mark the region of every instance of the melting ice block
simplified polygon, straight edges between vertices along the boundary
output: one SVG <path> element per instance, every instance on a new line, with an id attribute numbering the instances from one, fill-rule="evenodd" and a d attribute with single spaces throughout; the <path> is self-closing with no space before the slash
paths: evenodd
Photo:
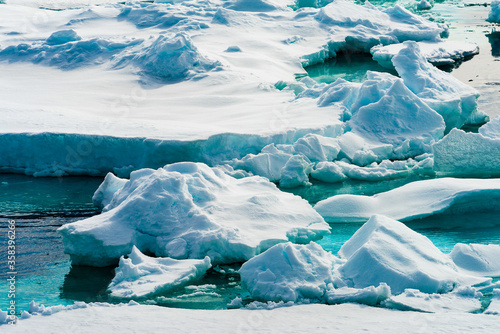
<path id="1" fill-rule="evenodd" d="M 314 208 L 329 222 L 363 222 L 369 219 L 373 214 L 380 214 L 397 220 L 408 221 L 440 213 L 447 213 L 452 214 L 472 211 L 479 212 L 489 212 L 500 203 L 500 179 L 465 179 L 444 178 L 419 181 L 410 183 L 398 188 L 371 196 L 353 195 L 338 195 L 318 202 Z"/>
<path id="2" fill-rule="evenodd" d="M 61 227 L 58 231 L 62 234 L 66 253 L 70 254 L 73 264 L 104 266 L 116 263 L 121 256 L 130 253 L 134 245 L 142 252 L 149 252 L 161 257 L 201 259 L 208 255 L 213 263 L 228 263 L 245 261 L 278 243 L 288 241 L 303 243 L 320 238 L 331 229 L 306 201 L 297 196 L 279 191 L 275 185 L 260 177 L 251 177 L 236 179 L 224 173 L 222 169 L 209 167 L 203 164 L 186 162 L 169 165 L 157 170 L 143 169 L 131 173 L 130 179 L 114 195 L 102 214 Z"/>
<path id="3" fill-rule="evenodd" d="M 210 260 L 207 256 L 202 260 L 191 259 L 177 260 L 170 258 L 155 258 L 147 256 L 142 253 L 134 246 L 127 258 L 121 257 L 119 265 L 115 270 L 115 276 L 110 284 L 108 289 L 114 297 L 132 298 L 143 297 L 164 292 L 184 285 L 203 276 L 211 266 Z"/>
<path id="4" fill-rule="evenodd" d="M 270 301 L 297 301 L 305 299 L 322 300 L 329 284 L 333 284 L 338 279 L 334 273 L 334 265 L 341 261 L 330 253 L 325 251 L 317 244 L 312 242 L 307 245 L 297 245 L 290 243 L 278 244 L 261 254 L 244 263 L 239 272 L 241 276 L 242 287 L 248 290 L 254 298 Z"/>
<path id="5" fill-rule="evenodd" d="M 446 130 L 449 131 L 453 128 L 459 128 L 466 124 L 469 118 L 477 115 L 477 98 L 479 94 L 475 89 L 461 82 L 450 74 L 440 70 L 428 63 L 419 46 L 416 42 L 408 41 L 404 43 L 405 47 L 400 50 L 392 59 L 392 63 L 408 88 L 442 116 L 446 123 Z"/>
<path id="6" fill-rule="evenodd" d="M 427 61 L 436 66 L 454 64 L 455 62 L 479 53 L 479 48 L 477 44 L 468 42 L 448 41 L 431 42 L 427 41 L 417 43 L 421 53 Z M 381 45 L 373 47 L 370 51 L 375 61 L 385 68 L 394 69 L 392 58 L 400 52 L 405 47 L 404 43 L 383 46 Z"/>
<path id="7" fill-rule="evenodd" d="M 454 247 L 450 255 L 455 264 L 459 267 L 467 271 L 476 275 L 496 277 L 500 276 L 500 245 L 488 244 L 489 245 L 477 244 L 467 244 L 457 243 Z"/>
<path id="8" fill-rule="evenodd" d="M 456 285 L 465 285 L 489 283 L 491 279 L 470 276 L 460 273 L 450 258 L 441 252 L 428 238 L 415 232 L 398 221 L 383 216 L 375 215 L 367 222 L 340 248 L 339 255 L 347 261 L 338 269 L 344 279 L 352 284 L 354 288 L 361 288 L 386 283 L 394 294 L 402 293 L 407 288 L 417 289 L 426 293 L 445 293 L 453 290 Z"/>

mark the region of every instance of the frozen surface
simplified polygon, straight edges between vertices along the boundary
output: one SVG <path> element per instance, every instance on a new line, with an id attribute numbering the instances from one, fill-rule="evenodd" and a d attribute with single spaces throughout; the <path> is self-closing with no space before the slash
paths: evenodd
<path id="1" fill-rule="evenodd" d="M 489 283 L 491 279 L 469 276 L 458 272 L 456 267 L 448 256 L 442 253 L 428 238 L 415 232 L 398 221 L 383 216 L 375 215 L 367 222 L 340 248 L 339 255 L 347 261 L 338 269 L 342 276 L 356 288 L 363 288 L 385 283 L 389 286 L 393 294 L 398 294 L 409 288 L 417 289 L 426 293 L 444 293 L 452 291 L 457 285 L 464 285 Z"/>
<path id="2" fill-rule="evenodd" d="M 449 131 L 454 127 L 459 128 L 468 123 L 468 119 L 480 118 L 477 109 L 477 98 L 479 94 L 475 89 L 463 83 L 456 79 L 450 74 L 442 71 L 427 62 L 426 58 L 416 42 L 405 42 L 403 47 L 392 59 L 392 63 L 408 88 L 432 108 L 442 115 L 446 123 L 446 130 Z"/>
<path id="3" fill-rule="evenodd" d="M 390 191 L 371 196 L 353 195 L 337 195 L 319 202 L 313 207 L 329 222 L 363 222 L 369 219 L 373 214 L 380 214 L 398 220 L 406 221 L 413 220 L 440 213 L 453 214 L 459 214 L 463 212 L 489 212 L 497 207 L 500 201 L 500 179 L 468 179 L 442 178 L 413 182 Z"/>
<path id="4" fill-rule="evenodd" d="M 435 313 L 440 312 L 472 312 L 480 310 L 481 306 L 481 303 L 479 299 L 482 295 L 481 293 L 474 292 L 473 288 L 463 287 L 457 293 L 441 294 L 434 293 L 430 294 L 423 293 L 414 289 L 407 289 L 401 294 L 395 296 L 391 296 L 388 300 L 383 301 L 383 305 L 386 307 L 404 310 L 412 310 L 426 312 L 431 312 Z"/>
<path id="5" fill-rule="evenodd" d="M 415 15 L 397 5 L 392 8 L 380 9 L 368 4 L 362 6 L 346 1 L 335 1 L 322 8 L 312 8 L 329 2 L 308 4 L 314 6 L 295 11 L 286 6 L 292 2 L 264 0 L 256 1 L 217 1 L 163 1 L 156 3 L 132 2 L 98 5 L 101 1 L 76 1 L 72 7 L 60 0 L 48 4 L 37 1 L 7 2 L 0 13 L 0 69 L 4 74 L 0 80 L 0 91 L 2 122 L 0 126 L 0 166 L 2 171 L 22 173 L 39 176 L 75 174 L 105 175 L 109 170 L 126 175 L 132 170 L 147 167 L 157 168 L 168 163 L 193 160 L 214 164 L 226 159 L 240 158 L 249 153 L 257 154 L 267 144 L 292 144 L 301 137 L 310 132 L 332 137 L 339 132 L 341 109 L 321 108 L 314 99 L 297 99 L 291 90 L 277 90 L 274 84 L 294 82 L 296 73 L 304 73 L 303 65 L 320 62 L 342 50 L 368 52 L 373 45 L 397 43 L 407 40 L 437 40 L 446 27 Z M 50 10 L 46 7 L 65 10 Z"/>
<path id="6" fill-rule="evenodd" d="M 265 252 L 244 263 L 239 272 L 241 276 L 242 287 L 248 290 L 253 298 L 269 301 L 297 302 L 306 299 L 320 301 L 324 300 L 328 285 L 333 284 L 340 279 L 334 275 L 334 265 L 340 262 L 338 258 L 325 251 L 314 242 L 307 245 L 296 245 L 289 243 L 275 245 Z"/>
<path id="7" fill-rule="evenodd" d="M 496 277 L 500 277 L 500 245 L 488 244 L 490 245 L 474 244 L 467 244 L 457 243 L 450 254 L 450 256 L 457 266 L 467 271 L 476 275 Z"/>
<path id="8" fill-rule="evenodd" d="M 484 130 L 480 129 L 480 133 L 467 133 L 461 130 L 454 129 L 441 140 L 433 145 L 434 161 L 434 170 L 440 175 L 471 177 L 494 177 L 500 175 L 500 138 L 498 136 L 499 123 L 497 118 L 491 125 L 486 125 Z"/>
<path id="9" fill-rule="evenodd" d="M 169 258 L 154 258 L 144 255 L 134 246 L 131 253 L 125 258 L 121 256 L 119 265 L 115 270 L 115 276 L 110 284 L 108 288 L 112 296 L 118 297 L 129 298 L 146 297 L 154 294 L 161 293 L 185 285 L 197 279 L 201 278 L 211 266 L 210 260 L 207 256 L 202 260 L 189 259 L 181 260 L 177 260 Z"/>
<path id="10" fill-rule="evenodd" d="M 69 327 L 75 331 L 110 332 L 123 331 L 136 332 L 198 332 L 211 333 L 232 332 L 236 330 L 259 332 L 280 332 L 293 333 L 318 332 L 319 323 L 323 332 L 370 332 L 375 329 L 385 333 L 418 333 L 425 329 L 428 333 L 470 331 L 476 333 L 490 333 L 500 328 L 498 317 L 490 315 L 463 313 L 441 313 L 405 312 L 352 304 L 334 305 L 300 305 L 257 310 L 191 310 L 140 305 L 126 305 L 114 306 L 107 304 L 90 304 L 86 308 L 62 311 L 49 317 L 35 316 L 19 322 L 17 326 L 2 326 L 3 333 L 50 332 L 66 332 Z"/>
<path id="11" fill-rule="evenodd" d="M 495 0 L 491 1 L 491 6 L 487 21 L 494 23 L 500 23 L 500 1 L 498 0 Z"/>
<path id="12" fill-rule="evenodd" d="M 494 295 L 489 306 L 488 307 L 485 311 L 484 313 L 486 314 L 497 315 L 497 316 L 500 315 L 500 289 L 495 289 L 493 293 L 494 293 Z"/>
<path id="13" fill-rule="evenodd" d="M 149 252 L 161 257 L 201 259 L 208 255 L 213 263 L 223 263 L 244 262 L 275 244 L 289 240 L 301 243 L 320 238 L 331 229 L 306 201 L 297 196 L 279 191 L 275 185 L 260 177 L 251 177 L 236 179 L 224 173 L 222 169 L 209 167 L 203 164 L 186 162 L 169 165 L 157 170 L 145 169 L 133 172 L 125 185 L 114 194 L 112 200 L 104 209 L 102 214 L 64 226 L 59 229 L 63 237 L 66 253 L 70 254 L 73 263 L 94 266 L 104 266 L 116 263 L 121 256 L 130 253 L 134 245 L 142 252 Z"/>
<path id="14" fill-rule="evenodd" d="M 422 56 L 426 58 L 428 62 L 436 66 L 453 64 L 456 62 L 479 53 L 479 48 L 477 44 L 469 42 L 447 41 L 442 41 L 438 42 L 417 42 Z M 402 50 L 406 45 L 402 43 L 383 46 L 375 46 L 370 51 L 374 59 L 382 66 L 386 68 L 393 69 L 392 58 Z"/>

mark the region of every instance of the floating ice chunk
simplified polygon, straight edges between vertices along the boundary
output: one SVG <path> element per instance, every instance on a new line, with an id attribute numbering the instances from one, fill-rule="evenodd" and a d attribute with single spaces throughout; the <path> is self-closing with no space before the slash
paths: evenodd
<path id="1" fill-rule="evenodd" d="M 242 287 L 248 290 L 253 297 L 267 301 L 277 301 L 294 302 L 306 299 L 323 300 L 328 284 L 335 284 L 338 280 L 334 273 L 334 265 L 338 263 L 339 259 L 324 250 L 317 244 L 312 242 L 307 245 L 297 245 L 290 243 L 279 244 L 272 247 L 265 252 L 244 263 L 239 272 L 241 277 Z"/>
<path id="2" fill-rule="evenodd" d="M 362 136 L 354 132 L 348 132 L 339 137 L 338 142 L 340 146 L 341 150 L 340 156 L 345 156 L 353 163 L 360 166 L 364 166 L 387 158 L 392 156 L 393 146 L 389 144 L 375 143 L 362 137 Z"/>
<path id="3" fill-rule="evenodd" d="M 274 182 L 278 182 L 281 178 L 281 170 L 292 156 L 292 154 L 279 150 L 274 144 L 270 144 L 262 149 L 261 153 L 257 154 L 248 154 L 240 160 L 235 161 L 234 166 L 236 168 L 245 170 L 257 175 L 265 177 Z"/>
<path id="4" fill-rule="evenodd" d="M 472 177 L 476 176 L 481 177 L 488 177 L 500 176 L 500 138 L 495 136 L 496 128 L 492 126 L 487 128 L 479 133 L 467 133 L 461 130 L 454 129 L 442 139 L 432 146 L 434 157 L 434 169 L 438 175 Z M 480 134 L 484 132 L 487 136 Z M 494 123 L 498 126 L 498 122 Z"/>
<path id="5" fill-rule="evenodd" d="M 47 37 L 46 43 L 49 45 L 58 45 L 81 40 L 81 38 L 74 30 L 70 29 L 71 30 L 63 30 L 55 32 L 48 38 Z"/>
<path id="6" fill-rule="evenodd" d="M 344 280 L 352 282 L 353 287 L 360 288 L 386 283 L 390 286 L 392 293 L 399 294 L 409 287 L 428 293 L 442 293 L 452 291 L 457 284 L 478 284 L 492 281 L 487 279 L 460 274 L 451 260 L 436 247 L 432 243 L 428 238 L 415 232 L 401 223 L 385 216 L 375 215 L 356 232 L 340 249 L 339 255 L 348 261 L 338 269 Z"/>
<path id="7" fill-rule="evenodd" d="M 220 64 L 218 62 L 210 60 L 199 52 L 188 35 L 185 33 L 178 33 L 174 35 L 160 35 L 144 52 L 144 54 L 140 54 L 135 57 L 135 62 L 148 74 L 158 77 L 172 79 L 183 78 L 191 73 L 204 72 L 211 70 Z"/>
<path id="8" fill-rule="evenodd" d="M 105 212 L 93 217 L 63 226 L 59 230 L 63 237 L 66 252 L 71 255 L 72 263 L 95 266 L 104 266 L 117 263 L 120 257 L 129 253 L 134 245 L 143 252 L 149 252 L 159 257 L 188 258 L 203 258 L 208 255 L 213 263 L 229 263 L 245 261 L 274 245 L 288 240 L 302 243 L 322 237 L 330 228 L 306 201 L 297 196 L 279 191 L 274 184 L 261 177 L 251 177 L 236 179 L 226 174 L 220 168 L 211 168 L 203 164 L 186 162 L 169 165 L 157 170 L 145 169 L 132 172 L 129 181 L 115 193 Z"/>
<path id="9" fill-rule="evenodd" d="M 487 245 L 477 244 L 467 244 L 457 243 L 450 254 L 451 258 L 457 266 L 475 275 L 496 277 L 500 275 L 500 245 L 495 245 L 491 244 Z"/>
<path id="10" fill-rule="evenodd" d="M 329 183 L 334 183 L 342 181 L 348 178 L 343 172 L 343 170 L 336 162 L 319 162 L 314 168 L 311 172 L 311 177 L 318 180 Z"/>
<path id="11" fill-rule="evenodd" d="M 100 208 L 103 209 L 110 203 L 112 199 L 114 194 L 119 190 L 127 183 L 127 179 L 117 178 L 113 173 L 108 173 L 104 180 L 94 194 L 92 199 L 94 204 L 95 205 Z"/>
<path id="12" fill-rule="evenodd" d="M 391 291 L 389 286 L 385 283 L 381 283 L 378 287 L 370 286 L 362 289 L 358 289 L 346 287 L 342 287 L 337 289 L 331 289 L 327 291 L 326 296 L 326 300 L 328 304 L 356 303 L 373 306 L 379 304 L 391 296 Z"/>
<path id="13" fill-rule="evenodd" d="M 404 43 L 405 47 L 396 55 L 392 58 L 392 63 L 408 88 L 442 116 L 446 123 L 446 131 L 450 131 L 453 128 L 461 128 L 471 116 L 476 112 L 477 106 L 476 98 L 480 95 L 475 89 L 461 82 L 450 74 L 442 71 L 429 64 L 424 56 L 421 52 L 419 46 L 416 42 L 409 41 Z"/>
<path id="14" fill-rule="evenodd" d="M 433 6 L 433 1 L 422 0 L 418 2 L 417 3 L 416 8 L 419 10 L 424 10 L 431 9 Z"/>
<path id="15" fill-rule="evenodd" d="M 353 195 L 348 194 L 334 196 L 318 202 L 314 208 L 329 222 L 363 222 L 369 219 L 373 214 L 379 214 L 402 221 L 409 221 L 440 213 L 453 214 L 468 212 L 491 212 L 500 203 L 500 179 L 465 179 L 443 178 L 419 181 L 410 183 L 398 188 L 371 196 Z"/>
<path id="16" fill-rule="evenodd" d="M 376 181 L 392 179 L 409 176 L 410 171 L 408 168 L 400 169 L 387 168 L 381 163 L 379 166 L 375 163 L 362 167 L 347 163 L 343 161 L 335 162 L 341 169 L 344 174 L 351 179 L 361 180 L 368 181 Z"/>
<path id="17" fill-rule="evenodd" d="M 494 294 L 491 300 L 490 304 L 484 313 L 486 314 L 499 315 L 500 315 L 500 289 L 495 289 L 493 293 L 495 293 Z"/>
<path id="18" fill-rule="evenodd" d="M 115 276 L 110 284 L 108 288 L 112 296 L 126 298 L 130 298 L 145 297 L 164 292 L 187 284 L 203 276 L 211 266 L 210 260 L 207 256 L 202 260 L 187 259 L 185 260 L 177 260 L 170 258 L 154 258 L 144 255 L 134 246 L 127 258 L 121 257 L 119 265 L 115 270 Z"/>
<path id="19" fill-rule="evenodd" d="M 427 61 L 436 66 L 451 64 L 468 57 L 475 55 L 479 53 L 479 46 L 475 43 L 454 41 L 426 42 L 417 42 L 422 55 Z M 383 46 L 381 45 L 373 47 L 370 51 L 373 56 L 373 59 L 385 68 L 394 69 L 392 58 L 400 52 L 407 44 L 402 43 Z"/>
<path id="20" fill-rule="evenodd" d="M 487 21 L 494 23 L 500 23 L 500 0 L 492 0 L 491 2 L 491 6 Z"/>
<path id="21" fill-rule="evenodd" d="M 414 289 L 406 289 L 403 293 L 391 297 L 383 302 L 381 303 L 385 307 L 403 310 L 411 310 L 423 312 L 472 312 L 480 310 L 481 306 L 480 298 L 483 294 L 477 293 L 470 296 L 460 294 L 460 292 L 456 293 L 441 294 L 435 293 L 430 294 L 424 293 Z"/>
<path id="22" fill-rule="evenodd" d="M 399 158 L 414 156 L 430 151 L 430 145 L 442 137 L 444 130 L 443 118 L 430 108 L 409 90 L 400 80 L 396 80 L 387 92 L 378 101 L 359 108 L 348 123 L 353 132 L 376 143 L 389 144 L 393 146 L 395 156 Z"/>
<path id="23" fill-rule="evenodd" d="M 280 186 L 284 188 L 291 188 L 310 185 L 309 178 L 309 174 L 311 173 L 313 164 L 312 164 L 305 160 L 302 156 L 298 155 L 294 155 L 289 159 L 285 165 L 281 170 Z"/>
<path id="24" fill-rule="evenodd" d="M 336 159 L 340 151 L 340 147 L 338 143 L 337 139 L 328 137 L 321 136 L 316 134 L 309 134 L 305 136 L 298 139 L 293 145 L 293 152 L 296 154 L 301 154 L 308 158 L 311 162 L 331 161 Z"/>
<path id="25" fill-rule="evenodd" d="M 500 116 L 496 116 L 491 120 L 490 121 L 479 128 L 479 133 L 485 137 L 491 138 L 494 139 L 500 139 Z"/>
<path id="26" fill-rule="evenodd" d="M 388 44 L 401 42 L 407 40 L 413 40 L 417 41 L 426 40 L 434 40 L 439 39 L 440 34 L 448 30 L 445 26 L 433 23 L 419 16 L 412 13 L 399 5 L 390 8 L 384 9 L 374 6 L 368 2 L 361 6 L 348 1 L 342 0 L 337 0 L 320 9 L 316 15 L 316 19 L 327 27 L 331 27 L 331 32 L 340 35 L 347 35 L 344 43 L 332 44 L 330 51 L 334 53 L 341 48 L 348 48 L 360 50 L 368 52 L 371 47 L 378 44 Z M 346 29 L 355 29 L 356 33 L 345 34 L 343 31 L 339 32 L 339 27 Z"/>

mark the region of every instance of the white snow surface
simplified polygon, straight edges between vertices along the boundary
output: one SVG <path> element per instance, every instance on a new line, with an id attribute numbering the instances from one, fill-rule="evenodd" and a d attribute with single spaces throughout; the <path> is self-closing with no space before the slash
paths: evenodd
<path id="1" fill-rule="evenodd" d="M 460 285 L 465 286 L 490 283 L 491 279 L 483 278 L 460 273 L 449 257 L 441 252 L 429 239 L 408 228 L 404 224 L 384 216 L 375 215 L 366 223 L 341 247 L 339 254 L 346 262 L 340 266 L 338 270 L 345 281 L 355 288 L 363 288 L 385 283 L 389 286 L 393 294 L 401 294 L 405 289 L 412 288 L 427 293 L 448 293 Z"/>
<path id="2" fill-rule="evenodd" d="M 216 333 L 237 331 L 246 332 L 298 333 L 311 332 L 315 333 L 348 332 L 370 332 L 374 330 L 386 333 L 437 333 L 460 332 L 491 333 L 500 330 L 500 325 L 497 316 L 459 312 L 445 312 L 431 313 L 398 311 L 353 304 L 331 305 L 312 304 L 256 310 L 239 309 L 235 310 L 192 310 L 141 305 L 129 305 L 89 304 L 86 308 L 71 310 L 64 310 L 48 317 L 36 316 L 21 321 L 15 326 L 2 326 L 2 333 L 26 333 L 30 332 L 57 333 L 65 332 L 69 329 L 74 332 L 126 332 L 130 333 L 159 332 L 190 332 Z"/>
<path id="3" fill-rule="evenodd" d="M 77 174 L 105 175 L 109 170 L 126 175 L 132 170 L 148 167 L 157 168 L 168 163 L 189 160 L 202 161 L 213 164 L 225 159 L 240 158 L 249 153 L 258 153 L 267 144 L 290 144 L 310 132 L 332 137 L 341 131 L 340 109 L 319 107 L 314 99 L 297 99 L 291 90 L 278 91 L 274 86 L 277 82 L 294 82 L 296 73 L 304 73 L 303 65 L 317 63 L 341 50 L 368 51 L 373 45 L 397 43 L 407 40 L 437 40 L 446 27 L 413 14 L 398 5 L 385 9 L 339 0 L 320 8 L 309 7 L 294 11 L 285 5 L 292 3 L 273 0 L 248 1 L 238 0 L 135 2 L 104 4 L 100 1 L 75 1 L 72 7 L 60 0 L 47 4 L 33 0 L 3 4 L 0 13 L 0 69 L 4 75 L 0 79 L 1 121 L 0 128 L 0 167 L 2 171 L 25 173 L 38 176 Z"/>
<path id="4" fill-rule="evenodd" d="M 191 282 L 202 277 L 211 266 L 209 256 L 202 260 L 189 259 L 177 260 L 170 258 L 155 258 L 147 256 L 142 253 L 134 246 L 131 253 L 124 257 L 120 258 L 119 265 L 115 270 L 115 276 L 109 286 L 108 289 L 113 297 L 130 298 L 145 297 L 165 292 L 172 289 L 186 285 Z"/>
<path id="5" fill-rule="evenodd" d="M 480 244 L 469 244 L 457 243 L 450 254 L 451 258 L 457 266 L 472 274 L 483 276 L 500 277 L 500 245 L 490 244 L 486 245 Z"/>
<path id="6" fill-rule="evenodd" d="M 490 11 L 488 15 L 487 21 L 494 23 L 500 23 L 500 0 L 492 0 L 491 2 L 491 6 Z"/>
<path id="7" fill-rule="evenodd" d="M 495 118 L 491 124 L 488 123 L 479 129 L 479 133 L 467 133 L 461 130 L 454 129 L 442 139 L 432 146 L 434 158 L 434 169 L 438 175 L 447 176 L 476 177 L 496 177 L 500 176 L 500 135 L 499 137 L 500 122 Z"/>
<path id="8" fill-rule="evenodd" d="M 500 201 L 500 179 L 473 179 L 440 178 L 413 182 L 392 190 L 370 196 L 344 194 L 333 196 L 317 203 L 314 208 L 324 217 L 327 222 L 366 222 L 373 214 L 380 214 L 397 220 L 408 221 L 426 217 L 431 215 L 443 213 L 448 214 L 460 214 L 464 212 L 489 212 L 496 207 Z"/>
<path id="9" fill-rule="evenodd" d="M 243 262 L 278 243 L 288 241 L 303 243 L 320 238 L 331 230 L 320 215 L 303 199 L 291 194 L 282 192 L 265 178 L 255 176 L 238 179 L 228 176 L 221 168 L 211 168 L 204 164 L 186 162 L 169 165 L 157 170 L 147 169 L 132 172 L 130 178 L 114 195 L 101 214 L 77 222 L 64 225 L 58 230 L 62 234 L 66 253 L 70 254 L 72 263 L 94 266 L 104 266 L 116 263 L 122 255 L 129 254 L 135 245 L 141 252 L 149 252 L 160 257 L 171 257 L 177 259 L 202 259 L 208 255 L 213 264 Z"/>
<path id="10" fill-rule="evenodd" d="M 479 48 L 476 43 L 456 41 L 441 41 L 439 42 L 417 42 L 418 46 L 423 57 L 427 58 L 427 61 L 436 66 L 454 64 L 455 62 L 479 53 Z M 403 42 L 399 44 L 395 44 L 383 46 L 375 46 L 370 51 L 375 61 L 385 68 L 394 69 L 394 65 L 392 63 L 392 59 L 398 52 L 406 46 Z"/>
<path id="11" fill-rule="evenodd" d="M 388 299 L 383 301 L 382 303 L 385 307 L 406 310 L 412 310 L 416 311 L 437 313 L 438 312 L 472 312 L 480 310 L 481 306 L 481 303 L 479 299 L 482 295 L 481 293 L 474 293 L 473 288 L 468 287 L 464 287 L 456 293 L 441 294 L 433 293 L 431 294 L 423 293 L 418 290 L 412 289 L 407 289 L 402 293 L 396 296 L 392 296 Z"/>
<path id="12" fill-rule="evenodd" d="M 446 123 L 446 130 L 449 131 L 454 127 L 459 128 L 468 123 L 470 119 L 480 118 L 477 109 L 477 100 L 479 93 L 473 88 L 461 82 L 450 74 L 440 70 L 428 63 L 425 57 L 421 52 L 419 46 L 416 42 L 406 41 L 402 49 L 392 58 L 392 63 L 407 87 L 427 104 L 441 115 L 444 119 Z"/>
<path id="13" fill-rule="evenodd" d="M 307 245 L 295 245 L 291 243 L 285 243 L 276 245 L 259 255 L 244 263 L 239 271 L 243 288 L 248 290 L 254 298 L 267 301 L 297 302 L 305 299 L 323 301 L 329 285 L 338 284 L 340 280 L 334 272 L 334 265 L 340 263 L 340 260 L 330 253 L 325 251 L 317 244 L 312 242 Z"/>

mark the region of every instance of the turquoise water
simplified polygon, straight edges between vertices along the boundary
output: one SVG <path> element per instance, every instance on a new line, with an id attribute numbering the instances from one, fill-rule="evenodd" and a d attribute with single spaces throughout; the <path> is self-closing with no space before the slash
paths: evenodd
<path id="1" fill-rule="evenodd" d="M 35 178 L 19 175 L 0 175 L 1 192 L 0 199 L 0 235 L 6 235 L 7 220 L 15 218 L 18 247 L 17 262 L 17 292 L 16 299 L 18 311 L 27 309 L 30 301 L 34 300 L 46 305 L 71 304 L 75 301 L 93 302 L 98 301 L 117 303 L 124 300 L 110 298 L 106 290 L 114 275 L 114 267 L 98 268 L 79 266 L 71 266 L 68 256 L 63 253 L 62 239 L 55 230 L 64 224 L 99 213 L 91 201 L 93 193 L 102 180 L 101 178 L 83 177 L 51 178 Z M 240 264 L 212 268 L 201 280 L 190 285 L 150 299 L 138 300 L 142 303 L 185 308 L 218 309 L 227 308 L 227 304 L 236 297 L 242 297 L 244 304 L 252 301 L 249 295 L 240 287 L 238 271 Z M 456 243 L 500 243 L 500 222 L 498 214 L 472 213 L 467 215 L 453 216 L 437 216 L 409 223 L 410 227 L 430 238 L 443 252 L 449 252 Z M 313 204 L 322 199 L 336 194 L 349 193 L 369 195 L 395 188 L 420 179 L 414 176 L 407 178 L 377 182 L 345 181 L 337 184 L 315 183 L 311 187 L 294 189 L 293 192 L 303 197 Z M 326 249 L 336 254 L 344 242 L 352 236 L 362 224 L 332 224 L 332 233 L 318 242 Z M 1 273 L 6 273 L 6 259 L 0 259 Z M 2 238 L 0 252 L 5 253 L 6 239 Z M 7 300 L 0 297 L 0 307 L 5 309 Z M 7 291 L 7 283 L 3 288 Z"/>

